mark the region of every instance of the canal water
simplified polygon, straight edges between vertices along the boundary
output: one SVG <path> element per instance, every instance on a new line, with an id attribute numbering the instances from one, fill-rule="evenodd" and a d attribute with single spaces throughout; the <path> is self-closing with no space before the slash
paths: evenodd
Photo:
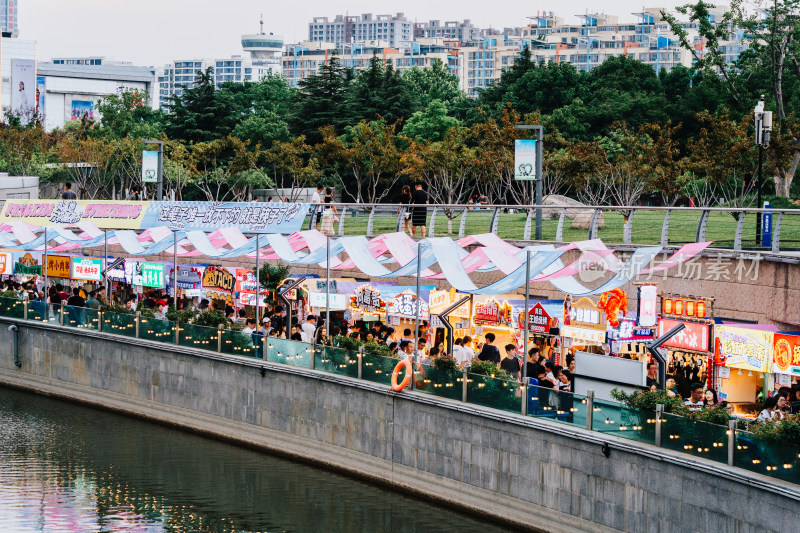
<path id="1" fill-rule="evenodd" d="M 502 529 L 448 509 L 323 470 L 158 425 L 23 392 L 0 388 L 0 530 L 14 532 L 43 531 L 66 532 L 252 531 L 273 532 L 494 532 Z"/>

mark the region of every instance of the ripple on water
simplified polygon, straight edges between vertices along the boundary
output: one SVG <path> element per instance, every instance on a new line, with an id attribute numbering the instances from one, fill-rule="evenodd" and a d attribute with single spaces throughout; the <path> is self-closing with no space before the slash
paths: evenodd
<path id="1" fill-rule="evenodd" d="M 153 424 L 39 396 L 0 388 L 0 523 L 3 531 L 23 532 L 34 531 L 73 532 L 77 531 L 130 532 L 192 531 L 346 532 L 474 532 L 491 533 L 501 529 L 428 503 L 315 468 Z"/>

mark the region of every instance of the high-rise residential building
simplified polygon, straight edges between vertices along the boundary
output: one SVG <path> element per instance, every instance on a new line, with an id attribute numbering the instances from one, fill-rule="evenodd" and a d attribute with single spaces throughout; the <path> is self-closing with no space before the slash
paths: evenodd
<path id="1" fill-rule="evenodd" d="M 414 37 L 414 24 L 401 13 L 394 15 L 383 15 L 363 14 L 359 16 L 337 15 L 332 21 L 325 17 L 314 17 L 309 26 L 309 42 L 328 42 L 340 46 L 344 44 L 368 41 L 387 41 L 391 47 L 398 48 L 404 43 L 412 41 Z"/>
<path id="2" fill-rule="evenodd" d="M 243 51 L 250 54 L 250 61 L 258 79 L 262 78 L 269 74 L 280 75 L 281 71 L 281 56 L 284 44 L 282 36 L 277 36 L 272 33 L 265 34 L 263 28 L 263 14 L 262 16 L 259 33 L 253 34 L 241 35 L 241 42 Z"/>
<path id="3" fill-rule="evenodd" d="M 305 78 L 319 73 L 319 67 L 327 63 L 335 53 L 342 67 L 363 70 L 368 67 L 373 57 L 379 57 L 387 64 L 391 64 L 395 70 L 402 71 L 414 67 L 429 68 L 437 58 L 455 75 L 458 73 L 458 42 L 439 38 L 421 38 L 400 48 L 391 47 L 387 41 L 373 41 L 344 45 L 337 47 L 332 43 L 306 41 L 293 45 L 288 45 L 283 55 L 283 74 L 290 86 L 295 87 Z"/>
<path id="4" fill-rule="evenodd" d="M 379 21 L 369 14 L 358 17 L 338 16 L 331 22 L 326 17 L 315 18 L 309 25 L 309 41 L 287 46 L 283 56 L 283 71 L 290 84 L 295 86 L 306 76 L 317 73 L 319 67 L 334 53 L 338 53 L 344 65 L 359 70 L 367 67 L 372 56 L 377 53 L 384 61 L 400 69 L 412 66 L 429 66 L 433 57 L 441 57 L 458 78 L 461 89 L 473 97 L 496 80 L 520 58 L 521 51 L 527 46 L 531 51 L 532 61 L 542 64 L 568 62 L 581 71 L 589 71 L 609 58 L 623 55 L 650 65 L 658 72 L 681 65 L 691 67 L 694 60 L 693 54 L 681 46 L 679 39 L 661 15 L 663 8 L 644 8 L 626 21 L 604 13 L 589 13 L 578 15 L 575 23 L 567 23 L 551 11 L 539 12 L 526 27 L 497 30 L 475 28 L 469 21 L 440 23 L 434 20 L 414 26 L 415 41 L 393 40 L 384 33 L 374 33 L 375 28 L 358 25 Z M 749 44 L 744 31 L 729 27 L 727 38 L 720 41 L 720 49 L 728 63 L 734 63 Z M 707 44 L 699 34 L 697 24 L 689 20 L 681 24 L 695 50 L 702 55 Z M 715 7 L 709 11 L 709 22 L 715 24 L 722 19 L 726 7 Z M 407 20 L 400 13 L 394 19 Z"/>
<path id="5" fill-rule="evenodd" d="M 18 17 L 18 0 L 0 0 L 0 29 L 5 37 L 11 37 L 15 38 L 19 36 Z"/>
<path id="6" fill-rule="evenodd" d="M 205 58 L 176 60 L 157 69 L 157 79 L 160 103 L 162 107 L 168 108 L 170 104 L 170 98 L 175 95 L 182 95 L 185 88 L 191 88 L 195 86 L 197 73 L 212 67 L 215 86 L 228 82 L 241 83 L 248 81 L 256 81 L 260 79 L 254 69 L 251 62 L 240 55 L 234 55 L 230 57 L 213 59 Z"/>
<path id="7" fill-rule="evenodd" d="M 468 18 L 460 22 L 458 21 L 446 21 L 443 23 L 438 20 L 432 20 L 422 23 L 416 23 L 414 27 L 414 34 L 416 38 L 440 37 L 449 40 L 454 40 L 465 43 L 478 39 L 482 33 L 481 29 L 474 26 Z"/>

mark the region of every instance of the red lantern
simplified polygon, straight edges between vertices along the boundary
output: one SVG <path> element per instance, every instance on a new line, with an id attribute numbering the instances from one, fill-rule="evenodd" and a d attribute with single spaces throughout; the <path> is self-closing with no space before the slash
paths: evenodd
<path id="1" fill-rule="evenodd" d="M 672 314 L 673 312 L 673 300 L 669 298 L 664 298 L 662 304 L 662 312 L 665 314 Z"/>
<path id="2" fill-rule="evenodd" d="M 697 318 L 705 318 L 706 312 L 706 303 L 704 302 L 698 301 L 697 304 L 696 314 Z"/>
<path id="3" fill-rule="evenodd" d="M 682 300 L 675 300 L 674 304 L 675 310 L 674 314 L 678 316 L 682 315 L 683 314 L 684 306 L 684 301 Z"/>
<path id="4" fill-rule="evenodd" d="M 694 316 L 695 314 L 695 302 L 690 300 L 686 302 L 686 315 L 690 317 Z"/>

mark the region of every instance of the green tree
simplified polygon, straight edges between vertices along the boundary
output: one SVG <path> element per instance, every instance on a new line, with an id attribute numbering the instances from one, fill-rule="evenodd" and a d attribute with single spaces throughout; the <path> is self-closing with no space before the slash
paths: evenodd
<path id="1" fill-rule="evenodd" d="M 337 133 L 341 133 L 350 121 L 350 112 L 344 104 L 351 79 L 350 73 L 342 67 L 337 55 L 333 54 L 328 62 L 319 67 L 319 74 L 309 76 L 300 82 L 296 96 L 292 121 L 292 131 L 296 134 L 303 134 L 311 142 L 320 142 L 322 138 L 318 128 L 329 125 L 333 126 Z"/>
<path id="2" fill-rule="evenodd" d="M 122 139 L 130 136 L 138 138 L 151 139 L 159 139 L 164 132 L 164 116 L 160 110 L 154 110 L 147 104 L 148 94 L 128 89 L 119 94 L 114 94 L 103 97 L 98 103 L 97 109 L 99 114 L 102 118 L 97 133 L 114 139 Z"/>
<path id="3" fill-rule="evenodd" d="M 260 145 L 268 149 L 275 141 L 287 141 L 291 139 L 288 123 L 279 115 L 275 112 L 267 109 L 263 109 L 244 118 L 233 130 L 233 135 L 238 138 L 243 140 L 250 141 L 252 146 Z"/>
<path id="4" fill-rule="evenodd" d="M 369 67 L 358 74 L 350 85 L 347 103 L 353 113 L 353 118 L 371 121 L 383 117 L 388 123 L 393 123 L 400 119 L 404 119 L 411 115 L 412 107 L 412 99 L 405 78 L 389 64 L 374 54 L 370 60 Z"/>
<path id="5" fill-rule="evenodd" d="M 418 111 L 427 109 L 432 101 L 438 100 L 449 106 L 456 107 L 467 97 L 458 87 L 458 78 L 450 72 L 447 66 L 440 58 L 434 58 L 429 68 L 422 68 L 415 66 L 404 71 L 402 76 L 407 86 L 411 96 L 414 110 Z"/>
<path id="6" fill-rule="evenodd" d="M 196 78 L 196 86 L 184 89 L 183 94 L 173 96 L 171 100 L 170 112 L 167 118 L 166 131 L 170 138 L 195 143 L 206 142 L 227 137 L 232 131 L 238 121 L 235 111 L 233 99 L 230 94 L 217 91 L 214 83 L 213 68 L 209 67 L 205 72 L 198 71 Z"/>
<path id="7" fill-rule="evenodd" d="M 414 139 L 418 140 L 441 141 L 452 128 L 459 125 L 459 121 L 456 119 L 447 115 L 447 110 L 446 105 L 441 101 L 435 98 L 425 110 L 414 113 L 403 128 L 403 134 Z"/>

